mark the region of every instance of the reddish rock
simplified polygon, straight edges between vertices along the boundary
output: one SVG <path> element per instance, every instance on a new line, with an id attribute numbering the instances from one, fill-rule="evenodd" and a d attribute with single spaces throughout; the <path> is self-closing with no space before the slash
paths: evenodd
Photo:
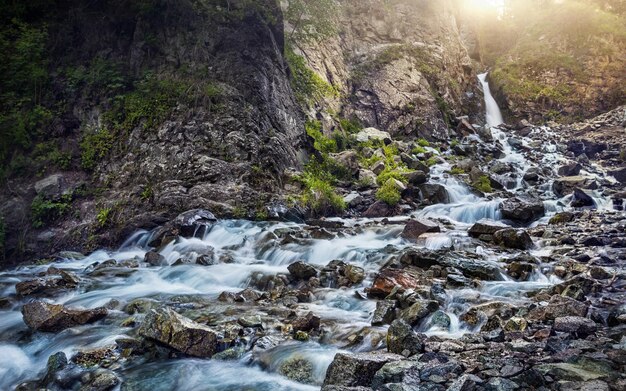
<path id="1" fill-rule="evenodd" d="M 406 224 L 404 229 L 401 235 L 404 238 L 412 241 L 416 241 L 419 236 L 425 233 L 434 232 L 440 232 L 440 227 L 435 223 L 429 220 L 421 219 L 416 220 L 411 220 Z"/>
<path id="2" fill-rule="evenodd" d="M 369 297 L 380 298 L 384 298 L 388 296 L 396 286 L 406 289 L 411 288 L 415 288 L 420 284 L 417 278 L 404 270 L 394 269 L 383 269 L 376 277 L 368 293 Z"/>

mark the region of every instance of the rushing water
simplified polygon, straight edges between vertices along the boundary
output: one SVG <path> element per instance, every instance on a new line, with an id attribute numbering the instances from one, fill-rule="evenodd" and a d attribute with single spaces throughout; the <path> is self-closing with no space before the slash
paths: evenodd
<path id="1" fill-rule="evenodd" d="M 383 347 L 386 328 L 369 326 L 376 301 L 363 299 L 354 293 L 371 285 L 373 276 L 392 256 L 407 247 L 421 247 L 435 250 L 453 247 L 478 254 L 491 264 L 502 266 L 501 257 L 513 255 L 480 246 L 468 238 L 466 231 L 472 223 L 485 218 L 499 220 L 501 216 L 498 209 L 501 199 L 479 197 L 458 179 L 445 173 L 451 167 L 447 162 L 432 168 L 431 182 L 443 185 L 449 194 L 450 203 L 433 205 L 412 213 L 416 216 L 447 220 L 451 224 L 444 232 L 424 235 L 416 245 L 400 238 L 402 225 L 384 224 L 377 220 L 360 219 L 344 220 L 346 231 L 332 238 L 282 242 L 280 232 L 307 230 L 306 226 L 293 223 L 260 223 L 237 220 L 221 221 L 191 238 L 179 238 L 160 250 L 168 265 L 155 268 L 140 262 L 140 267 L 131 269 L 113 267 L 101 273 L 96 270 L 97 265 L 111 259 L 118 261 L 142 260 L 149 247 L 151 232 L 138 231 L 116 251 L 99 250 L 86 257 L 68 255 L 48 265 L 25 266 L 0 273 L 0 297 L 13 296 L 12 305 L 0 311 L 0 390 L 10 389 L 20 382 L 43 375 L 49 355 L 62 351 L 69 356 L 80 350 L 114 345 L 116 339 L 128 335 L 133 329 L 119 325 L 128 316 L 122 310 L 125 304 L 137 299 L 149 299 L 161 302 L 176 302 L 182 297 L 195 297 L 211 304 L 210 313 L 228 317 L 233 308 L 214 301 L 220 293 L 239 291 L 261 277 L 287 273 L 287 266 L 298 259 L 321 267 L 337 259 L 365 268 L 367 278 L 361 285 L 346 290 L 323 287 L 313 292 L 310 303 L 299 303 L 297 310 L 300 314 L 312 311 L 323 319 L 326 328 L 324 338 L 316 342 L 299 343 L 280 337 L 277 346 L 261 352 L 251 352 L 238 359 L 229 361 L 186 359 L 128 363 L 120 372 L 128 390 L 319 390 L 326 368 L 339 350 L 366 351 Z M 67 291 L 53 301 L 70 306 L 91 308 L 105 305 L 112 309 L 109 316 L 97 324 L 71 328 L 55 334 L 30 332 L 22 320 L 20 309 L 25 300 L 15 297 L 15 284 L 45 272 L 49 265 L 76 273 L 82 280 L 79 289 Z M 502 274 L 502 280 L 485 282 L 476 288 L 447 289 L 445 303 L 441 309 L 450 317 L 450 326 L 443 328 L 426 319 L 418 328 L 428 334 L 456 337 L 477 330 L 462 323 L 459 318 L 470 306 L 495 300 L 518 304 L 525 301 L 522 293 L 555 284 L 559 280 L 539 267 L 529 281 L 517 282 Z M 503 123 L 501 113 L 489 89 L 485 73 L 478 77 L 484 90 L 487 122 L 495 140 L 505 152 L 501 161 L 512 165 L 518 178 L 532 165 L 523 154 L 512 147 L 505 132 L 497 126 Z M 289 380 L 281 374 L 282 364 L 296 357 L 312 365 L 310 385 Z M 173 265 L 182 258 L 192 261 L 212 247 L 216 258 L 229 261 L 209 266 L 191 264 Z M 548 216 L 564 208 L 569 199 L 556 199 L 547 187 L 545 201 Z M 566 160 L 553 145 L 546 145 L 543 151 L 543 163 L 554 165 Z M 268 309 L 249 307 L 238 312 L 251 311 L 269 317 Z M 595 193 L 599 208 L 611 208 L 610 202 Z M 348 336 L 359 334 L 357 343 L 347 343 Z M 523 191 L 520 179 L 514 190 Z M 545 250 L 537 249 L 533 253 L 544 256 Z M 588 173 L 602 177 L 604 172 Z"/>

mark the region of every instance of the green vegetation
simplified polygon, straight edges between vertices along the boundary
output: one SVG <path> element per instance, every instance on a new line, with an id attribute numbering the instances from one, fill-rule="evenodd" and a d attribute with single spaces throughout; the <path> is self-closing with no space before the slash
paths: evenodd
<path id="1" fill-rule="evenodd" d="M 333 186 L 334 178 L 330 175 L 321 173 L 310 169 L 306 169 L 299 179 L 304 186 L 304 192 L 300 199 L 301 203 L 312 210 L 316 214 L 320 215 L 337 214 L 342 212 L 346 207 L 342 197 L 337 194 Z"/>
<path id="2" fill-rule="evenodd" d="M 460 175 L 465 174 L 465 170 L 457 166 L 455 166 L 448 172 L 451 174 L 456 175 Z"/>
<path id="3" fill-rule="evenodd" d="M 493 192 L 493 190 L 489 177 L 485 175 L 478 177 L 477 179 L 472 185 L 478 190 L 484 193 L 489 193 Z"/>
<path id="4" fill-rule="evenodd" d="M 141 193 L 140 197 L 143 201 L 147 201 L 151 200 L 154 195 L 154 191 L 152 185 L 148 184 L 149 185 L 145 186 Z"/>
<path id="5" fill-rule="evenodd" d="M 105 227 L 110 224 L 111 220 L 111 218 L 112 208 L 106 207 L 108 208 L 103 208 L 99 210 L 96 216 L 96 220 L 98 223 L 99 227 Z"/>
<path id="6" fill-rule="evenodd" d="M 61 199 L 57 201 L 44 199 L 41 195 L 35 197 L 31 204 L 32 224 L 34 228 L 40 228 L 44 227 L 60 218 L 67 213 L 71 209 L 72 195 L 70 194 L 66 194 L 61 197 Z"/>
<path id="7" fill-rule="evenodd" d="M 113 145 L 114 137 L 106 128 L 103 129 L 95 130 L 85 133 L 80 144 L 81 152 L 81 164 L 84 169 L 90 170 L 95 168 L 98 162 L 102 160 L 110 151 Z"/>
<path id="8" fill-rule="evenodd" d="M 286 46 L 285 53 L 285 58 L 288 64 L 292 74 L 291 83 L 296 98 L 301 105 L 310 105 L 329 97 L 337 97 L 339 93 L 338 89 L 327 82 L 315 72 L 307 66 L 305 58 L 296 54 L 291 47 Z"/>
<path id="9" fill-rule="evenodd" d="M 426 139 L 422 138 L 419 138 L 417 142 L 419 146 L 424 147 L 429 147 L 430 145 L 430 144 Z"/>
<path id="10" fill-rule="evenodd" d="M 49 141 L 47 142 L 43 142 L 36 144 L 33 150 L 32 155 L 39 164 L 41 171 L 45 170 L 48 166 L 53 165 L 63 170 L 69 169 L 72 161 L 72 157 L 70 153 L 61 151 L 54 141 Z"/>
<path id="11" fill-rule="evenodd" d="M 426 153 L 427 151 L 424 147 L 420 146 L 417 146 L 413 148 L 411 152 L 416 155 Z"/>
<path id="12" fill-rule="evenodd" d="M 395 206 L 400 202 L 401 198 L 400 191 L 396 185 L 393 180 L 387 180 L 378 190 L 376 193 L 376 199 L 380 200 L 386 203 L 391 206 Z"/>
<path id="13" fill-rule="evenodd" d="M 336 140 L 327 137 L 323 135 L 322 130 L 322 125 L 320 121 L 314 120 L 308 120 L 305 125 L 305 129 L 307 134 L 314 139 L 314 148 L 320 152 L 324 154 L 337 152 L 337 144 Z"/>

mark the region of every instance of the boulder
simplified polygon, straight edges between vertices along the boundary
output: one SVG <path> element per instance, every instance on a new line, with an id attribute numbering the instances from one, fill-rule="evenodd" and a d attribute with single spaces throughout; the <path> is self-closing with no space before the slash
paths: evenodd
<path id="1" fill-rule="evenodd" d="M 593 333 L 597 330 L 597 324 L 592 320 L 584 317 L 576 316 L 566 316 L 564 317 L 558 317 L 554 319 L 554 323 L 553 328 L 556 331 L 564 332 L 577 335 L 583 337 Z"/>
<path id="2" fill-rule="evenodd" d="M 622 167 L 615 170 L 609 171 L 609 175 L 613 176 L 617 181 L 623 184 L 626 184 L 626 167 Z"/>
<path id="3" fill-rule="evenodd" d="M 374 326 L 380 326 L 385 324 L 389 324 L 395 319 L 396 315 L 396 300 L 381 300 L 376 303 L 376 308 L 373 315 L 371 323 Z"/>
<path id="4" fill-rule="evenodd" d="M 484 235 L 491 236 L 496 232 L 503 229 L 510 228 L 510 226 L 500 222 L 492 220 L 486 219 L 482 219 L 471 226 L 467 233 L 471 237 L 478 238 Z"/>
<path id="5" fill-rule="evenodd" d="M 574 189 L 578 188 L 583 189 L 596 189 L 598 186 L 594 178 L 581 176 L 572 176 L 570 177 L 564 177 L 556 179 L 553 183 L 552 189 L 555 194 L 560 197 L 573 193 Z"/>
<path id="6" fill-rule="evenodd" d="M 404 178 L 406 178 L 408 184 L 415 186 L 420 185 L 426 183 L 428 178 L 426 173 L 420 170 L 416 170 L 416 171 L 407 172 L 402 174 Z"/>
<path id="7" fill-rule="evenodd" d="M 320 318 L 312 313 L 314 312 L 309 312 L 308 314 L 302 317 L 295 319 L 292 323 L 292 327 L 294 331 L 303 331 L 307 332 L 319 328 L 320 324 Z"/>
<path id="8" fill-rule="evenodd" d="M 449 195 L 445 187 L 439 184 L 425 184 L 417 185 L 422 195 L 422 201 L 430 204 L 449 203 L 450 201 Z"/>
<path id="9" fill-rule="evenodd" d="M 363 129 L 357 133 L 355 137 L 357 141 L 362 143 L 367 142 L 371 140 L 377 140 L 382 141 L 386 144 L 390 144 L 392 140 L 390 135 L 388 132 L 382 131 L 372 127 L 368 127 Z"/>
<path id="10" fill-rule="evenodd" d="M 439 308 L 439 304 L 435 301 L 425 300 L 418 300 L 407 308 L 400 312 L 399 317 L 407 323 L 412 326 L 418 325 L 420 321 L 435 311 Z"/>
<path id="11" fill-rule="evenodd" d="M 297 280 L 307 280 L 312 277 L 316 277 L 318 272 L 314 267 L 302 261 L 298 261 L 289 265 L 288 268 L 289 273 Z"/>
<path id="12" fill-rule="evenodd" d="M 408 357 L 424 351 L 424 341 L 426 337 L 425 335 L 416 333 L 408 323 L 401 319 L 397 319 L 392 322 L 388 330 L 386 339 L 388 351 L 392 353 L 401 354 Z"/>
<path id="13" fill-rule="evenodd" d="M 359 163 L 359 158 L 357 152 L 353 150 L 347 150 L 330 156 L 340 165 L 349 171 L 352 176 L 356 176 L 358 173 L 360 168 Z"/>
<path id="14" fill-rule="evenodd" d="M 588 311 L 589 305 L 571 298 L 558 295 L 553 295 L 549 302 L 544 305 L 532 308 L 527 317 L 532 320 L 537 320 L 544 321 L 553 320 L 559 317 L 574 316 L 585 317 Z"/>
<path id="15" fill-rule="evenodd" d="M 416 220 L 411 220 L 407 222 L 401 234 L 402 237 L 408 240 L 415 241 L 417 240 L 419 236 L 425 233 L 440 232 L 440 228 L 439 225 L 429 220 L 423 219 L 418 219 Z"/>
<path id="16" fill-rule="evenodd" d="M 166 259 L 160 254 L 157 252 L 153 251 L 149 251 L 145 254 L 144 258 L 144 262 L 145 262 L 153 266 L 163 266 L 167 265 Z"/>
<path id="17" fill-rule="evenodd" d="M 389 205 L 383 201 L 376 201 L 364 212 L 362 214 L 363 217 L 373 218 L 382 217 L 389 217 L 395 215 L 395 208 Z"/>
<path id="18" fill-rule="evenodd" d="M 583 167 L 577 162 L 571 162 L 569 163 L 564 165 L 558 168 L 558 175 L 566 177 L 575 176 L 579 175 L 580 171 Z"/>
<path id="19" fill-rule="evenodd" d="M 56 199 L 60 198 L 63 193 L 63 174 L 54 174 L 47 177 L 36 182 L 34 186 L 37 194 L 38 195 L 46 199 Z"/>
<path id="20" fill-rule="evenodd" d="M 504 200 L 499 207 L 503 218 L 523 223 L 529 223 L 541 217 L 545 214 L 544 206 L 542 200 L 525 200 L 518 197 L 514 197 Z"/>
<path id="21" fill-rule="evenodd" d="M 553 225 L 567 223 L 573 221 L 575 217 L 573 213 L 569 212 L 559 212 L 549 219 L 549 224 Z"/>
<path id="22" fill-rule="evenodd" d="M 62 270 L 57 269 L 55 273 L 56 275 L 52 277 L 40 278 L 20 282 L 16 284 L 15 288 L 18 295 L 23 297 L 31 295 L 44 294 L 53 294 L 60 290 L 76 288 L 78 285 L 80 280 L 75 274 Z"/>
<path id="23" fill-rule="evenodd" d="M 510 228 L 500 230 L 494 233 L 493 238 L 495 244 L 508 248 L 524 250 L 530 249 L 534 247 L 533 242 L 529 235 L 525 230 Z"/>
<path id="24" fill-rule="evenodd" d="M 218 337 L 216 332 L 204 325 L 195 322 L 177 313 L 168 307 L 149 311 L 144 320 L 139 330 L 139 335 L 159 342 L 171 348 L 187 355 L 204 358 L 208 358 L 217 352 L 218 344 Z"/>
<path id="25" fill-rule="evenodd" d="M 380 352 L 371 352 L 369 353 L 337 353 L 327 370 L 323 385 L 324 389 L 330 385 L 351 387 L 368 386 L 371 384 L 376 372 L 389 362 L 400 361 L 403 357 L 395 354 Z"/>
<path id="26" fill-rule="evenodd" d="M 95 322 L 105 317 L 108 313 L 107 309 L 103 307 L 92 309 L 78 309 L 70 308 L 57 304 L 51 304 L 40 301 L 36 301 L 25 304 L 22 308 L 22 313 L 24 321 L 28 327 L 37 331 L 50 332 L 58 332 L 68 328 Z"/>
<path id="27" fill-rule="evenodd" d="M 405 270 L 391 269 L 384 269 L 377 274 L 371 286 L 368 291 L 368 296 L 374 298 L 380 298 L 384 299 L 386 297 L 397 287 L 404 289 L 415 288 L 419 285 L 418 279 L 411 273 Z"/>
<path id="28" fill-rule="evenodd" d="M 588 193 L 583 190 L 577 188 L 574 189 L 572 199 L 569 206 L 576 207 L 591 207 L 596 205 L 594 200 Z"/>

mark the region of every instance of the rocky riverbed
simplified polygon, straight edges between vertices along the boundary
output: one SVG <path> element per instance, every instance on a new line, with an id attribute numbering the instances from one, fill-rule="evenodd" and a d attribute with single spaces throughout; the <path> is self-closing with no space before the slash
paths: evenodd
<path id="1" fill-rule="evenodd" d="M 404 185 L 402 203 L 392 210 L 379 202 L 371 204 L 372 190 L 345 194 L 354 217 L 309 220 L 305 222 L 219 220 L 209 211 L 192 209 L 156 230 L 135 232 L 118 250 L 100 250 L 87 255 L 63 251 L 53 260 L 0 272 L 0 389 L 172 390 L 626 390 L 626 216 L 623 210 L 623 161 L 617 152 L 624 141 L 623 107 L 594 121 L 570 127 L 507 126 L 496 120 L 486 129 L 468 124 L 467 136 L 444 152 L 427 146 L 422 153 L 433 161 Z M 389 140 L 397 145 L 407 166 L 420 161 L 407 143 Z M 481 192 L 471 185 L 485 177 L 493 191 Z M 614 138 L 604 140 L 599 129 L 614 128 Z M 598 137 L 580 137 L 581 129 L 598 132 Z M 389 137 L 382 132 L 366 131 L 364 137 Z"/>

